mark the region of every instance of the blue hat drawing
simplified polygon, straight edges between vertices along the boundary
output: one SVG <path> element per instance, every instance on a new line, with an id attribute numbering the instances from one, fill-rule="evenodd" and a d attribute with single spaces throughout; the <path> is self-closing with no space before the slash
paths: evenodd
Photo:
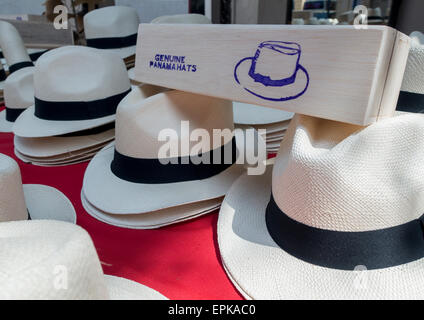
<path id="1" fill-rule="evenodd" d="M 242 86 L 246 91 L 255 96 L 265 100 L 274 101 L 284 101 L 296 99 L 305 93 L 309 84 L 309 76 L 307 71 L 299 62 L 301 54 L 301 46 L 294 42 L 272 41 L 266 41 L 260 43 L 253 57 L 247 57 L 239 61 L 234 70 L 234 75 L 236 82 Z"/>

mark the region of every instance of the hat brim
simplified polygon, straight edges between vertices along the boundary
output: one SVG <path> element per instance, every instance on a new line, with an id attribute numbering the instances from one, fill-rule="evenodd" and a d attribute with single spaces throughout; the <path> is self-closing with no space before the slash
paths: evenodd
<path id="1" fill-rule="evenodd" d="M 65 121 L 49 120 L 40 119 L 34 115 L 34 106 L 31 106 L 24 111 L 17 119 L 14 124 L 13 129 L 14 134 L 21 137 L 28 138 L 49 137 L 71 133 L 94 128 L 115 121 L 116 116 L 115 114 L 100 118 L 88 120 Z"/>
<path id="2" fill-rule="evenodd" d="M 142 214 L 114 215 L 100 210 L 89 203 L 82 191 L 81 193 L 81 198 L 82 204 L 87 213 L 96 219 L 108 224 L 122 228 L 135 229 L 154 229 L 182 222 L 190 220 L 217 210 L 220 206 L 222 201 L 222 197 L 220 198 L 179 206 Z"/>
<path id="3" fill-rule="evenodd" d="M 309 76 L 304 68 L 300 65 L 296 73 L 296 79 L 294 83 L 283 86 L 266 86 L 261 83 L 254 81 L 248 74 L 252 63 L 253 57 L 249 57 L 240 61 L 236 67 L 235 72 L 236 78 L 240 84 L 246 91 L 259 98 L 270 101 L 286 101 L 298 98 L 306 92 L 309 82 Z"/>
<path id="4" fill-rule="evenodd" d="M 282 110 L 259 106 L 255 106 L 255 105 L 237 102 L 233 102 L 234 124 L 255 125 L 264 125 L 289 120 L 293 117 L 293 113 Z"/>
<path id="5" fill-rule="evenodd" d="M 85 153 L 67 158 L 57 160 L 49 158 L 45 159 L 29 158 L 21 154 L 15 148 L 14 152 L 16 157 L 22 161 L 26 163 L 30 163 L 34 165 L 47 167 L 52 166 L 59 166 L 75 164 L 87 161 L 91 159 L 99 150 L 97 149 L 87 153 Z"/>
<path id="6" fill-rule="evenodd" d="M 246 298 L 259 299 L 424 299 L 424 275 L 422 271 L 424 267 L 424 259 L 399 266 L 384 269 L 363 271 L 348 271 L 326 268 L 310 264 L 294 257 L 282 250 L 272 239 L 268 232 L 265 221 L 265 210 L 270 198 L 272 168 L 267 168 L 266 174 L 259 176 L 253 176 L 243 175 L 236 181 L 227 194 L 221 207 L 217 226 L 219 248 L 222 260 L 230 279 Z"/>
<path id="7" fill-rule="evenodd" d="M 6 111 L 4 110 L 0 112 L 0 132 L 7 133 L 12 132 L 13 125 L 14 123 L 7 120 L 6 119 Z"/>
<path id="8" fill-rule="evenodd" d="M 26 205 L 30 216 L 31 220 L 35 220 L 42 219 L 63 221 L 72 223 L 76 223 L 76 212 L 70 200 L 60 191 L 50 186 L 34 184 L 24 184 L 23 187 Z"/>
<path id="9" fill-rule="evenodd" d="M 77 151 L 87 151 L 110 141 L 114 139 L 115 133 L 115 129 L 111 129 L 101 133 L 83 136 L 67 137 L 53 137 L 31 138 L 26 138 L 18 136 L 14 136 L 14 144 L 16 149 L 22 154 L 26 156 L 43 158 L 46 157 L 55 157 L 61 155 L 66 158 L 72 155 L 72 153 L 81 153 Z M 1 125 L 1 118 L 0 123 Z"/>
<path id="10" fill-rule="evenodd" d="M 107 286 L 110 299 L 113 300 L 169 300 L 167 298 L 155 290 L 150 288 L 146 286 L 130 280 L 123 278 L 109 275 L 105 275 L 106 286 Z"/>
<path id="11" fill-rule="evenodd" d="M 101 49 L 109 52 L 114 53 L 118 55 L 123 59 L 125 59 L 135 54 L 136 52 L 136 47 L 135 45 L 133 46 L 121 48 L 111 49 Z"/>
<path id="12" fill-rule="evenodd" d="M 90 162 L 85 173 L 83 183 L 83 191 L 88 201 L 94 206 L 102 211 L 115 214 L 135 214 L 144 213 L 201 201 L 213 199 L 223 196 L 237 177 L 241 175 L 245 169 L 243 165 L 235 164 L 219 174 L 209 178 L 201 180 L 163 184 L 154 184 L 134 183 L 119 178 L 113 174 L 110 167 L 114 156 L 114 142 L 99 152 Z"/>

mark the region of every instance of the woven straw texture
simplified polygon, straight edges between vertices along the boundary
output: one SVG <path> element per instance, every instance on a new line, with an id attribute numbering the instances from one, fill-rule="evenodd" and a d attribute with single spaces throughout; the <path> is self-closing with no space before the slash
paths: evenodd
<path id="1" fill-rule="evenodd" d="M 296 115 L 292 122 L 275 163 L 272 174 L 270 167 L 264 176 L 241 176 L 233 185 L 226 196 L 220 212 L 218 224 L 218 242 L 224 266 L 231 280 L 246 298 L 265 299 L 424 299 L 424 259 L 400 266 L 370 271 L 345 271 L 315 266 L 289 255 L 276 245 L 268 233 L 265 223 L 265 211 L 271 192 L 271 183 L 276 202 L 285 213 L 302 223 L 326 229 L 352 231 L 379 229 L 401 224 L 421 216 L 424 211 L 424 183 L 423 178 L 424 117 L 420 115 L 405 115 L 382 121 L 366 128 L 362 128 L 320 119 Z"/>

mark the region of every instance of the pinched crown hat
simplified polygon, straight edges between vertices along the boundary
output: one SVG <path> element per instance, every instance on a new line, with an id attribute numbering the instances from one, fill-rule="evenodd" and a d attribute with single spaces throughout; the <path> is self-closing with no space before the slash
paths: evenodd
<path id="1" fill-rule="evenodd" d="M 59 220 L 76 223 L 76 214 L 73 206 L 69 200 L 63 193 L 56 189 L 45 185 L 29 184 L 22 185 L 21 174 L 17 163 L 12 158 L 0 153 L 0 222 L 23 220 L 48 219 Z"/>
<path id="2" fill-rule="evenodd" d="M 115 144 L 107 147 L 96 155 L 88 166 L 84 177 L 83 192 L 87 200 L 100 211 L 116 214 L 138 214 L 216 198 L 223 196 L 233 182 L 244 170 L 243 166 L 236 163 L 236 139 L 233 135 L 233 115 L 230 101 L 177 91 L 169 91 L 153 95 L 146 99 L 140 87 L 135 89 L 120 103 L 117 113 Z M 230 136 L 213 143 L 208 139 L 214 136 L 214 130 L 229 130 Z M 171 154 L 161 155 L 160 150 L 167 145 L 166 140 L 158 139 L 166 133 L 175 134 L 170 136 Z M 196 133 L 195 129 L 202 129 L 208 133 L 207 139 L 201 139 L 201 142 L 190 139 Z M 215 154 L 221 156 L 219 163 L 214 164 L 212 159 Z M 182 130 L 182 121 L 188 121 L 187 131 Z M 210 162 L 201 161 L 209 156 Z M 184 148 L 185 143 L 189 144 Z"/>
<path id="3" fill-rule="evenodd" d="M 291 124 L 272 168 L 263 176 L 241 176 L 233 185 L 225 197 L 219 216 L 218 227 L 218 241 L 223 264 L 230 278 L 246 298 L 261 299 L 424 299 L 424 246 L 423 225 L 424 203 L 424 119 L 423 115 L 407 114 L 384 120 L 367 127 L 360 127 L 296 114 Z"/>
<path id="4" fill-rule="evenodd" d="M 161 300 L 166 298 L 154 290 L 132 281 L 119 277 L 104 275 L 99 259 L 91 239 L 87 232 L 78 226 L 63 222 L 43 220 L 45 221 L 27 221 L 0 223 L 0 299 L 59 300 L 69 300 L 108 299 L 121 300 L 126 299 Z"/>
<path id="5" fill-rule="evenodd" d="M 9 76 L 5 82 L 4 91 L 5 107 L 6 107 L 4 111 L 0 112 L 0 132 L 12 132 L 12 127 L 14 122 L 25 109 L 34 104 L 34 96 L 33 77 L 34 67 L 26 67 L 15 72 Z"/>
<path id="6" fill-rule="evenodd" d="M 30 58 L 20 35 L 16 28 L 8 22 L 4 21 L 0 21 L 0 46 L 5 59 L 8 65 L 8 69 L 10 74 L 24 67 L 33 66 L 33 63 Z"/>
<path id="7" fill-rule="evenodd" d="M 88 13 L 84 17 L 84 22 L 85 34 L 87 42 L 87 46 L 102 49 L 106 49 L 111 52 L 118 54 L 121 58 L 125 58 L 135 54 L 138 28 L 140 23 L 136 10 L 130 7 L 120 6 L 110 6 L 94 10 Z"/>
<path id="8" fill-rule="evenodd" d="M 130 83 L 123 60 L 114 54 L 97 49 L 80 46 L 67 46 L 52 50 L 42 55 L 37 61 L 34 73 L 35 104 L 24 111 L 14 125 L 13 129 L 16 136 L 31 138 L 61 135 L 90 129 L 113 123 L 115 119 L 116 109 L 119 103 L 130 91 Z"/>

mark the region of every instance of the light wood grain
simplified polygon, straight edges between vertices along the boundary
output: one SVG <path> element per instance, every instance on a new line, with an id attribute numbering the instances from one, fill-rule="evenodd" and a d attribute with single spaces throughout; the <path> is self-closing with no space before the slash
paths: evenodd
<path id="1" fill-rule="evenodd" d="M 388 27 L 378 26 L 369 26 L 367 30 L 358 30 L 351 26 L 328 26 L 202 25 L 160 25 L 140 24 L 135 70 L 135 79 L 139 81 L 195 93 L 207 95 L 264 106 L 355 124 L 366 125 L 378 120 L 380 115 L 386 117 L 394 112 L 409 48 L 409 38 Z M 253 81 L 246 70 L 238 75 L 241 85 L 235 81 L 235 66 L 244 58 L 254 56 L 259 44 L 268 40 L 299 43 L 302 50 L 299 62 L 307 71 L 310 81 L 305 93 L 297 98 L 287 101 L 271 101 L 260 98 L 248 92 L 244 83 L 250 81 L 254 84 L 249 88 L 265 97 L 272 97 L 279 88 Z M 196 72 L 168 70 L 152 67 L 151 63 L 159 55 L 184 56 L 186 65 L 196 65 Z M 262 71 L 266 73 L 272 73 L 281 66 L 274 61 L 263 62 Z M 299 85 L 302 74 L 298 71 L 295 84 Z M 290 87 L 282 86 L 282 95 Z M 384 101 L 384 113 L 380 111 Z"/>
<path id="2" fill-rule="evenodd" d="M 20 34 L 24 43 L 27 48 L 44 48 L 48 49 L 68 45 L 74 44 L 73 36 L 71 28 L 67 29 L 55 29 L 53 23 L 37 21 L 20 21 L 16 20 L 0 19 L 6 21 L 14 25 Z"/>

